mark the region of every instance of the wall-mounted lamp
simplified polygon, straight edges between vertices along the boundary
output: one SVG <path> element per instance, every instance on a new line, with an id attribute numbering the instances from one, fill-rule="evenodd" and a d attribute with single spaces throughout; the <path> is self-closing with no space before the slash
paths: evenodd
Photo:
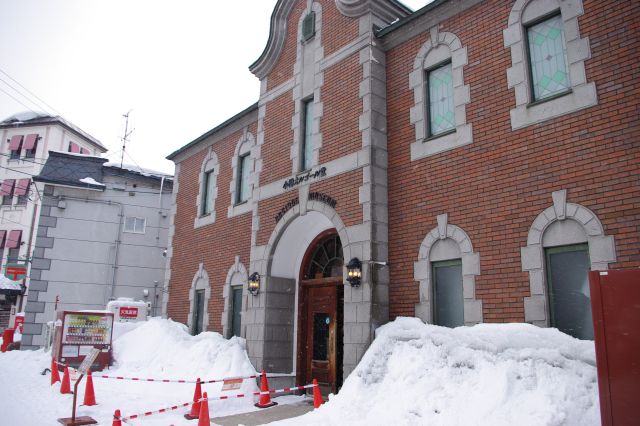
<path id="1" fill-rule="evenodd" d="M 347 270 L 347 281 L 354 287 L 359 287 L 361 282 L 362 272 L 362 265 L 361 261 L 357 258 L 352 258 L 346 266 Z"/>
<path id="2" fill-rule="evenodd" d="M 257 272 L 253 272 L 250 276 L 248 280 L 248 291 L 254 296 L 258 294 L 260 289 L 260 276 Z"/>

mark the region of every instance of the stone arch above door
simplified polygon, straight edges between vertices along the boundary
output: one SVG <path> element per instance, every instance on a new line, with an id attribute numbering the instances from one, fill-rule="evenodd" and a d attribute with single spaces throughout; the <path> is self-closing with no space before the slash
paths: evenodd
<path id="1" fill-rule="evenodd" d="M 437 215 L 437 226 L 428 233 L 422 242 L 419 250 L 418 261 L 414 263 L 414 279 L 419 282 L 419 293 L 420 301 L 415 307 L 415 316 L 428 323 L 433 322 L 432 301 L 432 282 L 431 263 L 435 261 L 452 259 L 458 255 L 462 262 L 463 285 L 464 321 L 465 325 L 472 325 L 482 322 L 482 301 L 475 298 L 475 277 L 480 274 L 480 258 L 478 253 L 474 252 L 471 240 L 464 230 L 457 226 L 448 224 L 448 214 Z"/>
<path id="2" fill-rule="evenodd" d="M 521 248 L 522 270 L 529 272 L 530 296 L 524 298 L 525 321 L 543 327 L 549 326 L 549 314 L 547 288 L 545 273 L 544 248 L 549 247 L 588 242 L 591 270 L 607 270 L 609 264 L 616 261 L 615 243 L 614 237 L 605 235 L 603 225 L 595 214 L 589 209 L 581 205 L 567 202 L 567 190 L 560 190 L 552 193 L 553 205 L 549 207 L 539 214 L 533 222 L 528 232 L 527 245 Z"/>
<path id="3" fill-rule="evenodd" d="M 248 275 L 247 269 L 245 267 L 240 261 L 240 257 L 236 255 L 234 263 L 229 269 L 225 281 L 222 295 L 224 303 L 221 321 L 223 332 L 223 336 L 228 337 L 230 329 L 231 302 L 230 298 L 231 294 L 231 287 L 237 285 L 242 285 L 243 289 L 243 311 L 246 309 L 245 304 L 246 297 L 248 293 L 247 289 Z"/>
<path id="4" fill-rule="evenodd" d="M 189 313 L 187 321 L 187 326 L 191 332 L 193 326 L 194 306 L 195 294 L 196 290 L 205 289 L 205 297 L 203 319 L 203 331 L 208 330 L 209 321 L 208 304 L 211 294 L 211 287 L 208 274 L 204 268 L 203 263 L 200 263 L 198 269 L 193 278 L 191 287 L 189 291 Z"/>

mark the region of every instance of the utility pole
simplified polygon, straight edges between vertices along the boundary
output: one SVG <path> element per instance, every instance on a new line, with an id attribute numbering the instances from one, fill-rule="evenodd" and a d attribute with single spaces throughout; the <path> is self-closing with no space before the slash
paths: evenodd
<path id="1" fill-rule="evenodd" d="M 126 145 L 129 135 L 135 130 L 128 131 L 128 125 L 129 115 L 132 110 L 130 110 L 125 114 L 122 116 L 126 119 L 125 123 L 124 136 L 121 138 L 123 143 L 122 149 L 121 160 L 120 168 L 122 169 L 123 165 L 123 161 L 126 147 Z"/>

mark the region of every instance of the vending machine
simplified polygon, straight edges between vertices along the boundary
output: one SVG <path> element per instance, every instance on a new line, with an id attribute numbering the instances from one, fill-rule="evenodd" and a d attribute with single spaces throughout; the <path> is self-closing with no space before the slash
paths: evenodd
<path id="1" fill-rule="evenodd" d="M 53 350 L 54 358 L 59 362 L 77 368 L 94 347 L 101 351 L 91 367 L 91 371 L 99 371 L 109 366 L 111 362 L 112 350 L 112 336 L 114 316 L 111 312 L 93 311 L 60 311 L 57 315 Z"/>

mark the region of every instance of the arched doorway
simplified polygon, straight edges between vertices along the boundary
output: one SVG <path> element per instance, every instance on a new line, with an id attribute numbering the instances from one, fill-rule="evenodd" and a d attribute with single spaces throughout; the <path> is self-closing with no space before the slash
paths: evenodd
<path id="1" fill-rule="evenodd" d="M 343 271 L 344 260 L 341 241 L 335 229 L 329 229 L 319 234 L 310 244 L 301 263 L 299 281 L 297 382 L 302 383 L 310 383 L 312 379 L 317 379 L 323 394 L 337 392 L 342 383 L 343 335 L 343 308 L 344 304 Z"/>

